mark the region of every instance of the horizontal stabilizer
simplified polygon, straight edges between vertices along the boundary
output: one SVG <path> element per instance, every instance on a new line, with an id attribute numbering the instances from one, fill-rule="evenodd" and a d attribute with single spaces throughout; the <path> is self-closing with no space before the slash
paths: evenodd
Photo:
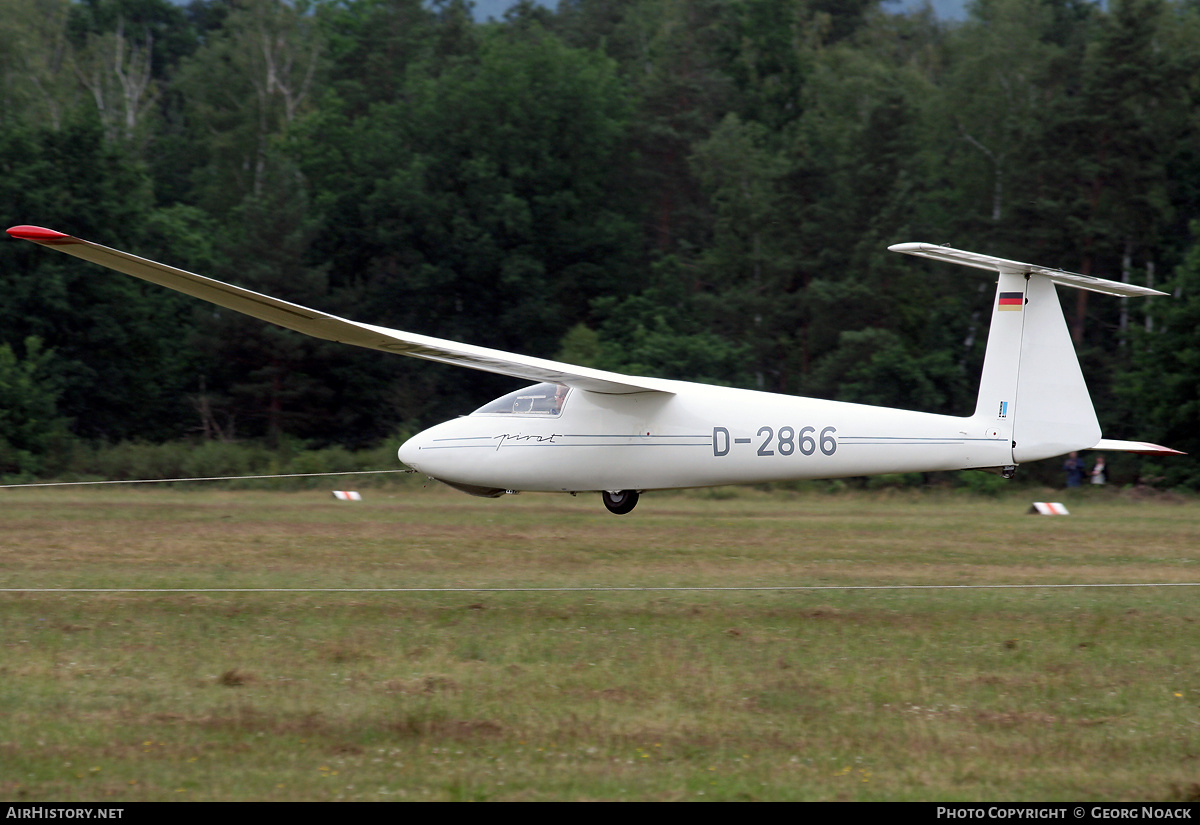
<path id="1" fill-rule="evenodd" d="M 1030 264 L 938 245 L 923 243 L 903 243 L 887 247 L 892 251 L 995 272 L 1019 274 L 1035 274 L 1045 276 L 1055 283 L 1086 290 L 1125 297 L 1144 297 L 1168 294 L 1149 288 Z"/>
<path id="2" fill-rule="evenodd" d="M 600 393 L 623 394 L 646 392 L 672 393 L 668 382 L 651 378 L 635 377 L 477 346 L 356 322 L 172 267 L 45 228 L 33 226 L 15 226 L 6 231 L 13 237 L 31 241 L 97 264 L 314 337 L 540 382 L 560 383 Z"/>
<path id="3" fill-rule="evenodd" d="M 1126 452 L 1147 455 L 1187 455 L 1184 452 L 1146 442 L 1127 441 L 1107 439 L 1102 439 L 1090 449 L 1099 451 L 1120 452 Z"/>

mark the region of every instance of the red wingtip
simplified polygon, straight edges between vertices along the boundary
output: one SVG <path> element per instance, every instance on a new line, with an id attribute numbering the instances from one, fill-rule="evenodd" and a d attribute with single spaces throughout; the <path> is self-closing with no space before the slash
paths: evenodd
<path id="1" fill-rule="evenodd" d="M 42 243 L 49 243 L 75 240 L 72 237 L 63 233 L 41 227 L 28 225 L 10 227 L 7 232 L 11 237 Z"/>

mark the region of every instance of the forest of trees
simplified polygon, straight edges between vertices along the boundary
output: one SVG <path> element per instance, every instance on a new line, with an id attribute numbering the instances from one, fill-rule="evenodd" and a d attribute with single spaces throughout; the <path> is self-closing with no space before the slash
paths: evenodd
<path id="1" fill-rule="evenodd" d="M 962 23 L 894 11 L 883 0 L 565 0 L 554 10 L 522 1 L 500 21 L 476 22 L 464 0 L 83 0 L 0 0 L 0 211 L 7 224 L 40 224 L 361 321 L 602 368 L 954 414 L 973 410 L 993 286 L 985 276 L 886 252 L 892 242 L 929 241 L 1166 289 L 1175 297 L 1127 302 L 1068 289 L 1063 305 L 1107 437 L 1145 439 L 1200 453 L 1200 0 L 975 0 Z M 360 446 L 467 411 L 513 388 L 512 380 L 315 341 L 17 241 L 0 241 L 0 475 L 51 473 L 63 444 L 199 439 Z M 1200 462 L 1185 458 L 1153 468 L 1170 484 L 1200 486 Z"/>

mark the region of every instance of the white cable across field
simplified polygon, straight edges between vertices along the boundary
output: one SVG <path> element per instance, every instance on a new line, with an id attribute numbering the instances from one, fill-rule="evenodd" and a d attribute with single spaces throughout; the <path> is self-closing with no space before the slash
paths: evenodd
<path id="1" fill-rule="evenodd" d="M 442 593 L 465 592 L 627 592 L 724 591 L 818 591 L 841 590 L 939 590 L 1003 589 L 1104 588 L 1173 587 L 1198 587 L 1200 582 L 1153 583 L 1017 584 L 967 585 L 866 585 L 758 586 L 642 586 L 630 587 L 608 586 L 552 587 L 462 587 L 440 588 L 435 587 L 383 588 L 0 588 L 0 592 L 43 593 L 260 593 L 275 592 L 304 593 Z"/>
<path id="2" fill-rule="evenodd" d="M 230 476 L 156 479 L 114 480 L 63 482 L 43 482 L 0 485 L 0 489 L 6 489 L 32 487 L 53 487 L 95 485 L 161 483 L 269 479 L 377 474 L 396 473 L 410 474 L 416 472 L 409 469 L 391 469 L 389 470 L 373 470 L 334 472 Z"/>

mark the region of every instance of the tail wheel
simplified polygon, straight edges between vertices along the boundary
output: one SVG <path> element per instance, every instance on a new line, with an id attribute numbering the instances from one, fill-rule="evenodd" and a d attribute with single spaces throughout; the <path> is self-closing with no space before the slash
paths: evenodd
<path id="1" fill-rule="evenodd" d="M 606 508 L 613 514 L 622 515 L 631 512 L 638 503 L 640 496 L 638 491 L 634 490 L 613 491 L 602 491 L 602 497 Z"/>

